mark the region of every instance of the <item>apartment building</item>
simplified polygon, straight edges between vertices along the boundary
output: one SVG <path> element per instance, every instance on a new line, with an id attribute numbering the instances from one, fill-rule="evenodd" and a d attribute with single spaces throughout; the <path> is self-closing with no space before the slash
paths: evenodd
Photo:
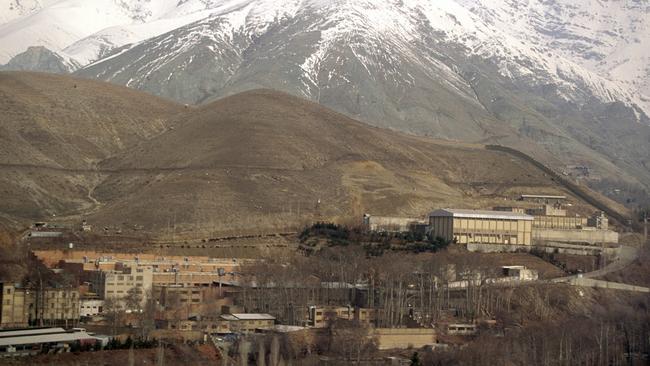
<path id="1" fill-rule="evenodd" d="M 10 283 L 0 283 L 0 301 L 1 305 L 0 312 L 0 328 L 15 328 L 26 327 L 29 325 L 30 315 L 33 305 L 32 301 L 30 300 L 29 291 L 16 284 Z"/>
<path id="2" fill-rule="evenodd" d="M 69 326 L 77 323 L 80 317 L 80 298 L 78 289 L 66 288 L 48 288 L 41 291 L 35 290 L 30 292 L 34 297 L 34 308 L 36 312 L 34 319 L 37 325 L 64 325 Z"/>
<path id="3" fill-rule="evenodd" d="M 104 299 L 124 299 L 132 289 L 140 295 L 142 306 L 146 301 L 152 289 L 153 269 L 150 267 L 131 266 L 125 265 L 123 266 L 118 266 L 116 270 L 108 271 L 96 271 L 92 282 L 93 290 Z"/>

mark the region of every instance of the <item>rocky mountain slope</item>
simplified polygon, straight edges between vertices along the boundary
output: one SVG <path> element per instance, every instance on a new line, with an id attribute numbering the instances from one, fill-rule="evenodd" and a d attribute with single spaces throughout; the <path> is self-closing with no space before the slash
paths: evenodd
<path id="1" fill-rule="evenodd" d="M 26 51 L 15 56 L 4 66 L 0 65 L 0 70 L 19 71 L 36 71 L 62 74 L 66 74 L 79 67 L 79 65 L 42 46 L 34 46 L 28 48 Z"/>
<path id="2" fill-rule="evenodd" d="M 23 223 L 39 219 L 78 222 L 82 215 L 97 227 L 118 227 L 126 234 L 149 232 L 159 236 L 173 233 L 179 237 L 201 237 L 286 229 L 311 220 L 353 220 L 366 212 L 383 215 L 420 215 L 439 206 L 482 207 L 505 203 L 526 192 L 569 194 L 533 165 L 501 152 L 485 150 L 483 146 L 432 140 L 372 127 L 308 101 L 275 91 L 259 90 L 239 94 L 195 108 L 186 108 L 131 90 L 102 83 L 51 75 L 28 73 L 0 73 L 0 85 L 10 85 L 15 95 L 3 92 L 2 109 L 15 111 L 13 117 L 1 120 L 3 128 L 16 133 L 2 133 L 2 157 L 0 187 L 3 198 L 0 204 L 3 219 Z M 23 119 L 17 112 L 26 101 L 43 107 L 40 111 L 25 110 Z M 574 198 L 575 206 L 585 214 L 594 209 Z M 107 110 L 117 111 L 120 116 L 112 116 Z M 84 108 L 67 108 L 82 103 Z M 27 126 L 25 119 L 36 121 Z"/>
<path id="3" fill-rule="evenodd" d="M 650 101 L 648 93 L 650 89 L 650 54 L 647 50 L 650 45 L 650 5 L 644 1 L 610 1 L 586 0 L 578 2 L 567 0 L 539 1 L 529 1 L 524 4 L 515 0 L 497 1 L 475 0 L 461 0 L 462 4 L 480 17 L 482 21 L 517 35 L 526 42 L 544 51 L 560 55 L 591 71 L 604 76 L 608 79 L 620 82 L 633 93 L 639 93 L 637 101 L 647 113 Z"/>

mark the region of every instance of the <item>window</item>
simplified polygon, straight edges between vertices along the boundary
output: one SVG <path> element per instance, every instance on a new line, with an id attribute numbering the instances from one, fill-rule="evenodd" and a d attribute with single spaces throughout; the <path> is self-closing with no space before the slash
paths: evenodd
<path id="1" fill-rule="evenodd" d="M 124 280 L 124 276 L 123 275 L 119 275 L 118 277 L 118 281 L 123 281 Z"/>
<path id="2" fill-rule="evenodd" d="M 6 292 L 7 294 L 11 294 L 11 290 L 9 287 Z"/>
<path id="3" fill-rule="evenodd" d="M 143 276 L 136 276 L 136 280 L 139 281 L 143 281 Z"/>

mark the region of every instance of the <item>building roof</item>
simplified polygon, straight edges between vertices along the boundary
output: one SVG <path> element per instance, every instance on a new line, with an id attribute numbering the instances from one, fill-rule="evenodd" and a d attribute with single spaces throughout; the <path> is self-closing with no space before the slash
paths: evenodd
<path id="1" fill-rule="evenodd" d="M 566 199 L 567 197 L 563 195 L 536 195 L 522 194 L 521 197 L 523 199 L 527 198 L 538 199 Z"/>
<path id="2" fill-rule="evenodd" d="M 238 313 L 234 314 L 230 314 L 238 320 L 276 320 L 274 319 L 276 318 L 269 314 L 251 313 Z"/>
<path id="3" fill-rule="evenodd" d="M 534 217 L 529 215 L 515 212 L 482 210 L 460 209 L 438 209 L 430 213 L 428 217 L 448 217 L 471 218 L 496 219 L 515 220 L 526 220 L 530 221 L 534 220 Z"/>
<path id="4" fill-rule="evenodd" d="M 31 344 L 48 343 L 73 342 L 78 340 L 97 339 L 84 331 L 74 331 L 70 332 L 62 331 L 64 332 L 56 333 L 27 335 L 0 338 L 0 347 L 9 346 L 14 346 Z"/>
<path id="5" fill-rule="evenodd" d="M 4 330 L 0 331 L 0 338 L 14 337 L 21 336 L 25 336 L 43 334 L 62 333 L 66 331 L 62 328 L 36 328 L 32 329 L 12 330 Z"/>

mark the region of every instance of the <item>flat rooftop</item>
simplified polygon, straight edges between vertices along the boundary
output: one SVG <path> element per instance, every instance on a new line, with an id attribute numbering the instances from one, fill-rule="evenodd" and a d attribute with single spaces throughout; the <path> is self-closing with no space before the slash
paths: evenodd
<path id="1" fill-rule="evenodd" d="M 519 197 L 522 199 L 555 199 L 562 200 L 567 198 L 566 196 L 562 195 L 537 195 L 523 194 Z"/>
<path id="2" fill-rule="evenodd" d="M 66 331 L 62 328 L 34 328 L 30 329 L 5 330 L 0 330 L 0 338 L 24 336 L 36 335 L 43 334 L 64 333 Z"/>
<path id="3" fill-rule="evenodd" d="M 19 335 L 3 337 L 0 337 L 0 347 L 47 343 L 73 342 L 79 340 L 96 339 L 95 337 L 82 330 L 76 331 L 66 331 L 61 328 L 51 328 L 49 333 L 42 333 L 30 334 L 24 333 Z M 60 329 L 61 332 L 53 331 Z"/>
<path id="4" fill-rule="evenodd" d="M 274 319 L 276 318 L 269 314 L 255 313 L 238 313 L 234 314 L 229 314 L 238 320 L 276 320 Z"/>
<path id="5" fill-rule="evenodd" d="M 462 209 L 441 209 L 430 212 L 429 217 L 447 217 L 470 218 L 491 219 L 514 220 L 522 220 L 533 221 L 534 217 L 529 215 L 515 212 L 503 211 L 482 210 Z"/>

